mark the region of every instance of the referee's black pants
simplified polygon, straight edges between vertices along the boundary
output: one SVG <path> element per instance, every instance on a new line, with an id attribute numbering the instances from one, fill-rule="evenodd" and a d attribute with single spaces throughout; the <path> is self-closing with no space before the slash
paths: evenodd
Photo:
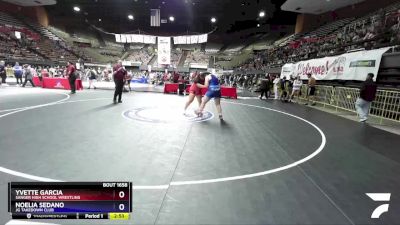
<path id="1" fill-rule="evenodd" d="M 115 102 L 117 98 L 118 95 L 118 101 L 121 102 L 122 100 L 122 94 L 124 85 L 124 81 L 122 80 L 114 80 L 115 85 L 115 89 L 113 101 Z"/>
<path id="2" fill-rule="evenodd" d="M 76 87 L 75 83 L 76 79 L 76 76 L 69 76 L 69 78 L 68 78 L 71 89 L 71 93 L 75 93 L 76 91 Z"/>

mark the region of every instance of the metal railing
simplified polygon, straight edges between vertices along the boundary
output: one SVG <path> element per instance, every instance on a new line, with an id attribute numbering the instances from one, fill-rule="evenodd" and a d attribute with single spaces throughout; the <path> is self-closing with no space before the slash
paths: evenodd
<path id="1" fill-rule="evenodd" d="M 336 111 L 341 110 L 352 112 L 356 114 L 355 103 L 360 94 L 360 90 L 356 88 L 340 87 L 327 86 L 318 85 L 316 88 L 315 98 L 315 102 L 325 107 L 333 107 Z M 388 120 L 398 122 L 400 122 L 400 91 L 382 90 L 378 89 L 375 100 L 372 102 L 370 110 L 370 115 L 378 118 L 381 125 L 384 120 Z M 307 87 L 303 85 L 302 90 L 303 95 L 299 98 L 304 101 L 307 97 Z"/>

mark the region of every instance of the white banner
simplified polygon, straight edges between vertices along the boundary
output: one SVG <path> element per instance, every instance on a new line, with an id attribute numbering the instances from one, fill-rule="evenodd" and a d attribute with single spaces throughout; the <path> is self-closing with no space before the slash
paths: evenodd
<path id="1" fill-rule="evenodd" d="M 121 41 L 121 35 L 119 34 L 115 34 L 115 38 L 117 43 L 120 43 Z"/>
<path id="2" fill-rule="evenodd" d="M 144 42 L 143 37 L 143 35 L 132 35 L 132 42 L 137 43 L 143 43 Z"/>
<path id="3" fill-rule="evenodd" d="M 139 43 L 152 44 L 156 44 L 156 36 L 147 35 L 133 34 L 115 34 L 115 39 L 117 43 Z M 179 36 L 173 37 L 173 40 L 174 44 L 189 44 L 206 43 L 208 38 L 208 34 L 205 34 L 201 35 L 183 36 Z"/>
<path id="4" fill-rule="evenodd" d="M 197 44 L 198 42 L 198 37 L 200 36 L 194 35 L 189 37 L 191 37 L 191 44 Z"/>
<path id="5" fill-rule="evenodd" d="M 128 43 L 132 43 L 132 36 L 130 35 L 126 35 L 127 44 Z"/>
<path id="6" fill-rule="evenodd" d="M 121 41 L 122 43 L 126 43 L 127 37 L 126 39 L 126 35 L 122 34 L 120 35 Z"/>
<path id="7" fill-rule="evenodd" d="M 305 61 L 301 61 L 294 64 L 286 64 L 282 67 L 281 78 L 290 76 L 295 77 L 299 76 L 303 79 L 307 79 L 307 74 L 310 73 L 318 80 L 355 80 L 364 81 L 366 78 L 368 73 L 372 73 L 375 75 L 374 80 L 378 72 L 381 60 L 383 54 L 391 48 L 382 48 L 380 49 L 348 53 L 332 57 L 328 57 L 317 59 L 313 59 Z"/>
<path id="8" fill-rule="evenodd" d="M 158 64 L 161 65 L 170 64 L 171 48 L 171 38 L 169 37 L 158 37 Z"/>
<path id="9" fill-rule="evenodd" d="M 148 44 L 156 44 L 156 37 L 154 36 L 147 35 L 143 35 L 143 43 Z"/>
<path id="10" fill-rule="evenodd" d="M 208 34 L 202 34 L 204 35 L 200 35 L 198 41 L 200 43 L 206 43 L 208 39 Z"/>

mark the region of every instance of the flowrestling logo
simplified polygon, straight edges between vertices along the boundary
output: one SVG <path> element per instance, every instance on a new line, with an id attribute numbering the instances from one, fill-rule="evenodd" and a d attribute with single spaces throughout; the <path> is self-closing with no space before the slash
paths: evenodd
<path id="1" fill-rule="evenodd" d="M 184 114 L 180 108 L 172 107 L 163 107 L 144 107 L 131 109 L 124 111 L 122 115 L 127 119 L 145 122 L 156 123 L 166 123 L 189 122 L 202 122 L 210 120 L 214 117 L 214 114 L 208 111 L 204 111 L 202 116 L 200 117 L 195 114 L 193 110 L 189 110 Z"/>
<path id="2" fill-rule="evenodd" d="M 373 200 L 373 201 L 380 202 L 387 202 L 387 204 L 383 204 L 377 207 L 372 213 L 371 218 L 376 219 L 380 218 L 380 216 L 384 213 L 389 211 L 389 205 L 388 203 L 390 200 L 391 193 L 367 193 L 365 194 Z"/>

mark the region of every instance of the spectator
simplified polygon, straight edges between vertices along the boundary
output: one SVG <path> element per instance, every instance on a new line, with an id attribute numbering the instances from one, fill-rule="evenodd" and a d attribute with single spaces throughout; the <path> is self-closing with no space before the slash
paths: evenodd
<path id="1" fill-rule="evenodd" d="M 316 83 L 316 79 L 313 77 L 311 73 L 309 73 L 308 75 L 307 73 L 308 79 L 308 86 L 307 103 L 304 104 L 307 105 L 308 105 L 311 99 L 312 103 L 312 106 L 316 105 L 315 100 Z"/>
<path id="2" fill-rule="evenodd" d="M 285 101 L 286 97 L 287 99 L 288 93 L 288 79 L 287 81 L 286 77 L 283 77 L 280 81 L 278 88 L 280 93 L 280 99 L 281 101 Z"/>
<path id="3" fill-rule="evenodd" d="M 274 86 L 274 98 L 276 101 L 279 97 L 279 86 L 281 81 L 280 80 L 279 76 L 276 76 L 273 82 Z"/>
<path id="4" fill-rule="evenodd" d="M 16 62 L 13 68 L 14 72 L 14 76 L 15 76 L 17 83 L 17 85 L 22 85 L 23 81 L 22 83 L 23 68 L 18 64 L 20 63 Z"/>
<path id="5" fill-rule="evenodd" d="M 368 118 L 369 111 L 371 104 L 371 103 L 375 98 L 377 90 L 377 86 L 374 82 L 373 80 L 374 74 L 370 73 L 369 73 L 366 80 L 363 84 L 360 90 L 360 96 L 357 100 L 355 104 L 356 110 L 360 119 L 360 122 L 366 122 Z"/>
<path id="6" fill-rule="evenodd" d="M 261 79 L 260 88 L 261 93 L 260 98 L 261 100 L 265 93 L 266 100 L 267 99 L 269 98 L 269 80 L 266 75 L 265 78 Z"/>
<path id="7" fill-rule="evenodd" d="M 32 79 L 33 79 L 33 76 L 32 71 L 30 66 L 26 64 L 25 66 L 24 64 L 24 72 L 25 80 L 22 86 L 23 87 L 25 87 L 27 82 L 29 81 L 31 83 L 32 87 L 36 87 L 35 86 Z"/>
<path id="8" fill-rule="evenodd" d="M 6 76 L 5 63 L 4 61 L 0 61 L 0 76 L 2 80 L 1 79 L 1 83 L 0 85 L 3 84 L 7 83 L 6 82 Z"/>
<path id="9" fill-rule="evenodd" d="M 89 73 L 85 75 L 89 78 L 89 85 L 88 89 L 90 89 L 93 84 L 94 89 L 96 89 L 96 85 L 95 84 L 97 77 L 96 71 L 93 69 L 89 69 L 88 72 Z"/>
<path id="10" fill-rule="evenodd" d="M 291 96 L 291 100 L 293 100 L 295 96 L 297 97 L 297 101 L 299 101 L 299 97 L 302 85 L 302 79 L 301 81 L 300 76 L 298 76 L 294 82 L 293 85 L 293 90 Z"/>

